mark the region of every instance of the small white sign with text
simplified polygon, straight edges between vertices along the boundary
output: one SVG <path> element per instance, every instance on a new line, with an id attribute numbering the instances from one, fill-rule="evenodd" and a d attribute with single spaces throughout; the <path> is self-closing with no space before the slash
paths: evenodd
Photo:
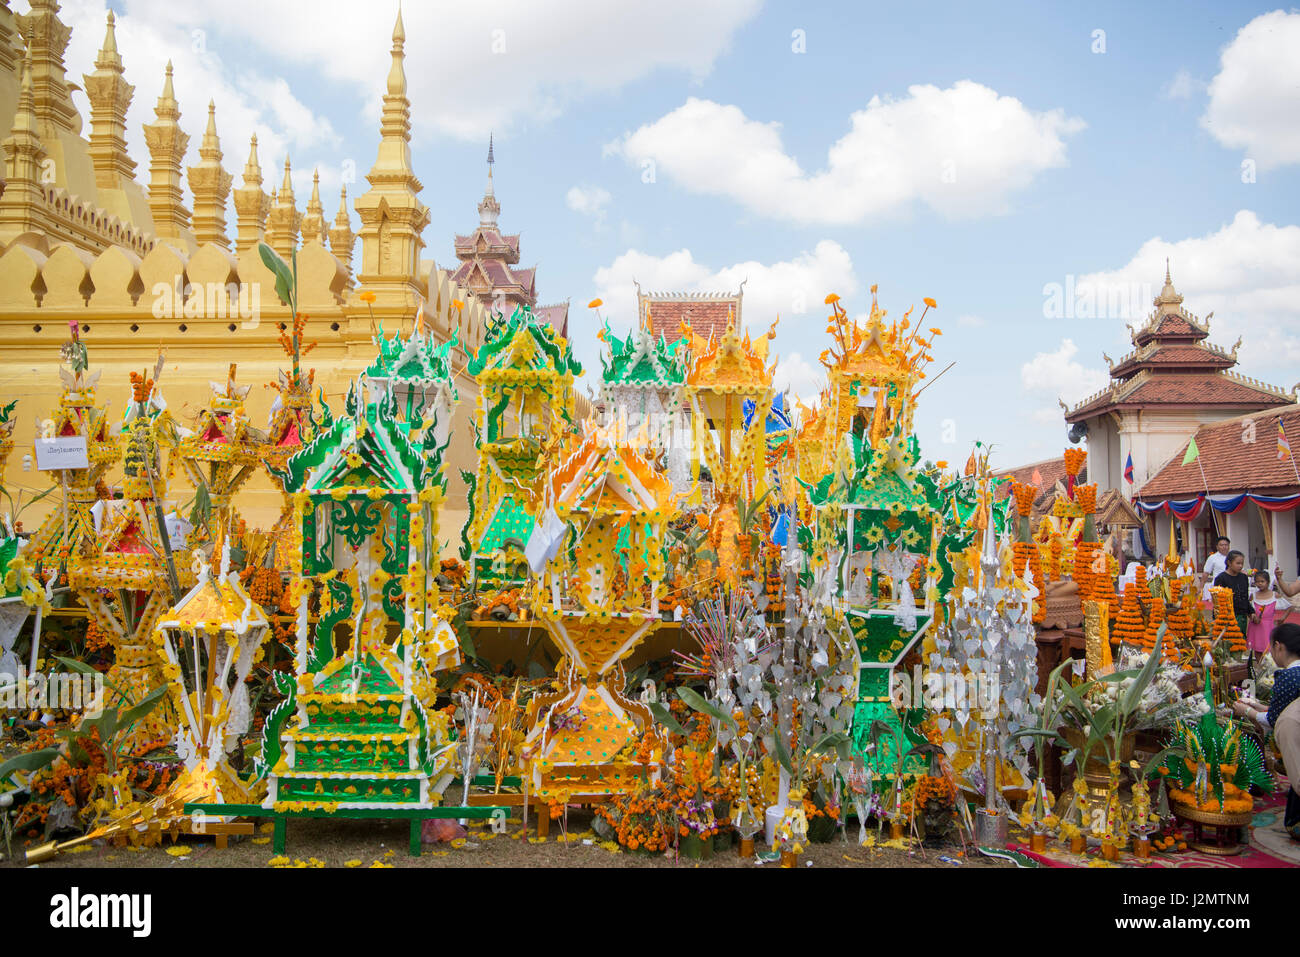
<path id="1" fill-rule="evenodd" d="M 85 469 L 89 467 L 86 436 L 63 436 L 65 437 L 41 438 L 35 439 L 35 451 L 38 470 L 45 471 L 67 469 Z"/>

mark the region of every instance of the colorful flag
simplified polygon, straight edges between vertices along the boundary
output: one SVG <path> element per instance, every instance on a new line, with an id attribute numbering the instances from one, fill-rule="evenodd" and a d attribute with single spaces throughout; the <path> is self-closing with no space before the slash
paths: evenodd
<path id="1" fill-rule="evenodd" d="M 1134 473 L 1134 467 L 1131 452 L 1127 457 L 1127 459 L 1123 474 L 1126 481 L 1130 484 L 1134 484 L 1135 480 Z"/>
<path id="2" fill-rule="evenodd" d="M 1181 464 L 1184 466 L 1196 461 L 1199 456 L 1199 451 L 1194 436 L 1190 441 L 1186 452 Z"/>
<path id="3" fill-rule="evenodd" d="M 1277 457 L 1280 461 L 1291 457 L 1291 450 L 1288 439 L 1285 434 L 1282 421 L 1279 419 L 1278 424 Z"/>
<path id="4" fill-rule="evenodd" d="M 1035 468 L 1030 479 L 1033 485 L 1041 487 L 1043 479 L 1042 475 L 1039 469 Z"/>

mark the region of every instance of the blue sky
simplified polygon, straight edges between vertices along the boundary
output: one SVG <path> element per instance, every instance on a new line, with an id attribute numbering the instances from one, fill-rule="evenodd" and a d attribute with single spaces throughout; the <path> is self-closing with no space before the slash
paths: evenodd
<path id="1" fill-rule="evenodd" d="M 1215 312 L 1211 338 L 1226 347 L 1244 335 L 1241 371 L 1290 388 L 1300 340 L 1300 14 L 1248 3 L 1038 4 L 911 3 L 819 4 L 664 0 L 646 7 L 556 0 L 543 4 L 413 4 L 405 10 L 416 168 L 432 213 L 425 255 L 449 266 L 453 233 L 472 229 L 483 185 L 487 132 L 496 134 L 496 180 L 503 229 L 521 233 L 524 265 L 536 264 L 542 301 L 570 299 L 575 345 L 594 378 L 599 368 L 589 299 L 600 295 L 615 326 L 632 322 L 632 278 L 645 288 L 724 289 L 746 278 L 746 320 L 764 330 L 779 310 L 780 376 L 808 401 L 815 396 L 826 292 L 838 291 L 853 314 L 867 309 L 871 283 L 893 316 L 930 295 L 938 301 L 936 369 L 957 362 L 922 398 L 917 425 L 926 457 L 964 459 L 974 438 L 994 443 L 1003 466 L 1058 455 L 1065 439 L 1057 395 L 1075 402 L 1104 383 L 1103 350 L 1117 359 L 1129 349 L 1126 312 L 1101 318 L 1046 317 L 1044 285 L 1073 280 L 1102 290 L 1141 283 L 1148 298 L 1160 287 L 1165 256 L 1192 313 Z M 177 91 L 195 160 L 207 98 L 215 99 L 227 168 L 239 175 L 256 129 L 267 179 L 278 184 L 285 151 L 292 153 L 300 206 L 318 166 L 331 219 L 341 178 L 362 177 L 373 160 L 395 3 L 230 1 L 224 21 L 199 4 L 114 1 L 127 77 L 138 87 L 130 118 L 133 156 L 147 168 L 139 124 L 150 119 L 166 58 L 175 61 Z M 87 72 L 103 35 L 103 0 L 66 0 L 62 16 L 75 27 L 68 73 Z"/>

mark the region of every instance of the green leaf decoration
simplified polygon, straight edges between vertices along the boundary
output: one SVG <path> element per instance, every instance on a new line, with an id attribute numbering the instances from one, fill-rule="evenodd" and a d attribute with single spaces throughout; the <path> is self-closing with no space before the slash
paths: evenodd
<path id="1" fill-rule="evenodd" d="M 733 717 L 715 706 L 689 687 L 679 687 L 676 692 L 682 700 L 695 711 L 704 713 L 720 721 L 734 732 L 738 734 L 738 726 Z"/>
<path id="2" fill-rule="evenodd" d="M 261 259 L 267 267 L 276 277 L 275 290 L 278 297 L 286 306 L 293 306 L 292 298 L 293 276 L 290 268 L 267 243 L 260 243 L 258 248 Z"/>
<path id="3" fill-rule="evenodd" d="M 648 704 L 648 707 L 658 722 L 673 734 L 684 737 L 688 736 L 687 732 L 676 720 L 667 707 L 658 702 Z"/>
<path id="4" fill-rule="evenodd" d="M 47 748 L 21 754 L 9 759 L 0 765 L 0 781 L 3 781 L 13 773 L 22 771 L 27 772 L 37 771 L 51 764 L 59 755 L 59 750 L 54 748 Z"/>
<path id="5" fill-rule="evenodd" d="M 120 723 L 122 727 L 129 727 L 146 716 L 168 692 L 168 685 L 163 685 L 154 689 L 144 696 L 137 704 L 120 715 Z"/>

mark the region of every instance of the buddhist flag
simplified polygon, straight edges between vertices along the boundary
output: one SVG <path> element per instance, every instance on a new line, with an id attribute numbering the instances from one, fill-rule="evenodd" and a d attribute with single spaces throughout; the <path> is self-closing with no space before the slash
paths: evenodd
<path id="1" fill-rule="evenodd" d="M 1130 484 L 1134 484 L 1135 480 L 1134 475 L 1134 467 L 1131 452 L 1127 457 L 1126 463 L 1123 474 L 1126 481 Z"/>
<path id="2" fill-rule="evenodd" d="M 1184 466 L 1196 461 L 1199 456 L 1199 451 L 1194 436 L 1190 441 L 1186 452 L 1181 464 Z"/>
<path id="3" fill-rule="evenodd" d="M 1288 439 L 1285 434 L 1281 419 L 1278 420 L 1277 458 L 1280 460 L 1291 458 L 1291 450 Z"/>

